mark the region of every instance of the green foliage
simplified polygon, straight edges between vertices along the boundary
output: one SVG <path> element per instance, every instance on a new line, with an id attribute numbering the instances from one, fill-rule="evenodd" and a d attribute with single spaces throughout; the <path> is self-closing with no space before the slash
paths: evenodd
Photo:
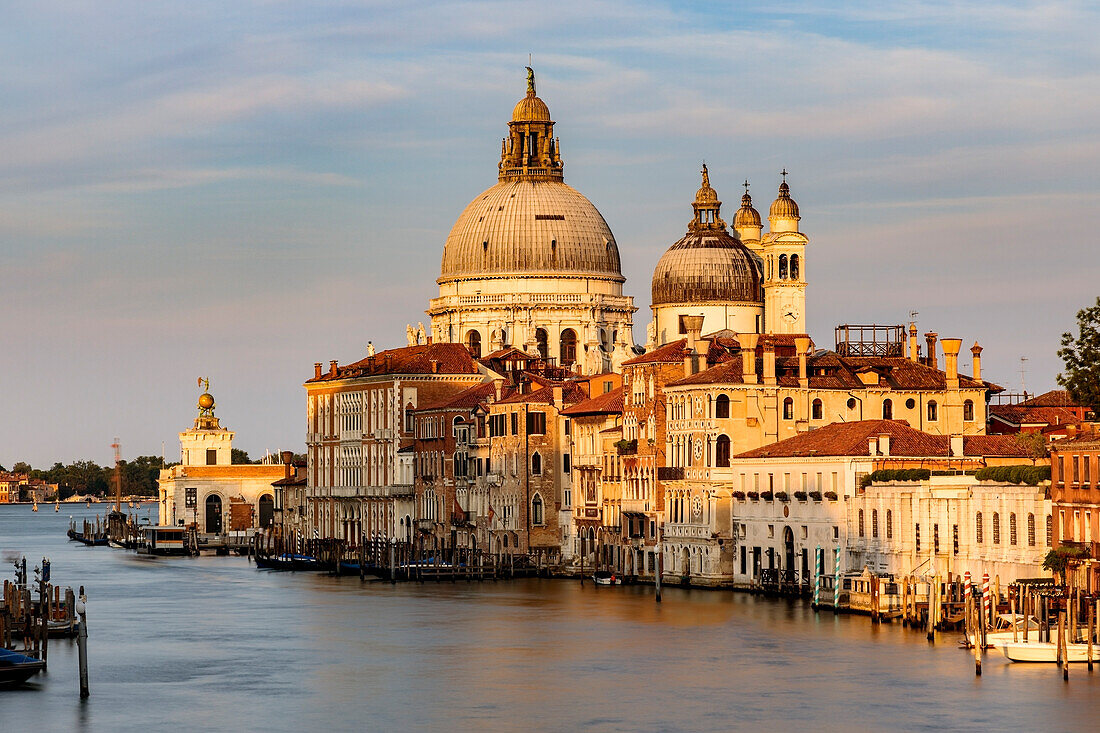
<path id="1" fill-rule="evenodd" d="M 759 492 L 754 491 L 750 491 L 746 493 L 748 497 L 753 500 L 756 500 L 760 498 L 760 496 Z"/>
<path id="2" fill-rule="evenodd" d="M 1100 415 L 1100 296 L 1095 305 L 1077 312 L 1078 334 L 1076 338 L 1069 332 L 1063 334 L 1058 355 L 1064 361 L 1065 371 L 1057 376 L 1058 383 L 1066 388 L 1077 403 L 1089 407 L 1095 414 Z"/>
<path id="3" fill-rule="evenodd" d="M 803 491 L 794 491 L 794 496 L 797 500 L 802 501 L 806 501 L 807 497 L 807 493 Z"/>
<path id="4" fill-rule="evenodd" d="M 829 491 L 824 493 L 825 498 L 831 501 L 837 501 L 838 497 L 837 493 L 833 491 Z"/>
<path id="5" fill-rule="evenodd" d="M 1049 457 L 1050 453 L 1049 444 L 1045 436 L 1040 433 L 1017 433 L 1014 437 L 1014 441 L 1020 446 L 1026 450 L 1029 457 L 1033 459 L 1039 459 Z"/>
<path id="6" fill-rule="evenodd" d="M 780 501 L 784 502 L 789 501 L 789 496 L 787 492 L 783 491 L 778 491 L 780 492 L 775 492 L 775 498 Z"/>
<path id="7" fill-rule="evenodd" d="M 1088 548 L 1075 546 L 1065 545 L 1051 549 L 1045 556 L 1042 567 L 1051 572 L 1061 580 L 1063 585 L 1065 581 L 1067 568 L 1074 567 L 1082 560 L 1088 558 L 1090 554 Z"/>
<path id="8" fill-rule="evenodd" d="M 103 497 L 113 493 L 114 481 L 114 467 L 102 467 L 93 461 L 81 460 L 65 465 L 58 462 L 48 469 L 35 469 L 24 463 L 15 465 L 27 468 L 24 472 L 31 478 L 59 485 L 58 498 L 64 499 L 76 494 Z M 157 496 L 157 481 L 160 470 L 174 464 L 165 463 L 160 456 L 139 456 L 131 461 L 120 461 L 122 475 L 122 495 Z"/>
<path id="9" fill-rule="evenodd" d="M 872 473 L 863 475 L 860 480 L 860 488 L 865 488 L 871 484 L 876 483 L 896 481 L 917 481 L 930 479 L 931 473 L 930 469 L 915 468 L 913 469 L 882 469 L 874 471 Z"/>
<path id="10" fill-rule="evenodd" d="M 772 500 L 774 495 L 772 491 L 765 491 L 760 494 L 761 498 L 768 501 Z"/>
<path id="11" fill-rule="evenodd" d="M 821 492 L 817 491 L 809 492 L 809 496 L 812 500 L 820 502 L 823 496 Z"/>
<path id="12" fill-rule="evenodd" d="M 636 453 L 637 445 L 637 439 L 628 440 L 624 439 L 614 443 L 618 451 L 619 455 L 628 455 Z"/>
<path id="13" fill-rule="evenodd" d="M 19 474 L 30 474 L 33 470 L 31 466 L 25 462 L 19 461 L 14 464 L 12 468 L 12 473 Z"/>
<path id="14" fill-rule="evenodd" d="M 252 464 L 256 462 L 251 460 L 247 451 L 236 448 L 231 448 L 231 463 L 236 465 L 247 464 Z"/>
<path id="15" fill-rule="evenodd" d="M 985 467 L 975 472 L 975 477 L 980 481 L 989 481 L 1005 483 L 1035 485 L 1051 478 L 1051 467 L 1047 465 L 1036 466 L 1026 465 L 1017 465 L 1013 466 L 1007 466 Z"/>

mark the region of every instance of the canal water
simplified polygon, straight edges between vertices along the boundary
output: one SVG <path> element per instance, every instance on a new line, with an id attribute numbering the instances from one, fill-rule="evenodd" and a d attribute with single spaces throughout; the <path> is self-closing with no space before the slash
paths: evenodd
<path id="1" fill-rule="evenodd" d="M 87 587 L 91 699 L 79 701 L 75 642 L 52 640 L 48 673 L 26 688 L 0 692 L 0 729 L 54 731 L 545 730 L 549 731 L 782 730 L 1095 730 L 1100 675 L 1075 666 L 1067 685 L 1052 665 L 1014 665 L 987 655 L 983 678 L 974 678 L 972 657 L 957 648 L 957 634 L 942 634 L 932 646 L 923 634 L 892 625 L 872 627 L 867 618 L 814 613 L 808 603 L 776 601 L 722 591 L 665 589 L 663 603 L 656 605 L 652 587 L 598 587 L 560 580 L 396 585 L 316 574 L 261 571 L 239 557 L 149 558 L 110 548 L 88 548 L 65 541 L 68 518 L 102 514 L 107 506 L 42 505 L 36 514 L 26 505 L 0 507 L 0 573 L 12 578 L 10 561 L 25 553 L 30 567 L 50 556 L 54 583 Z"/>

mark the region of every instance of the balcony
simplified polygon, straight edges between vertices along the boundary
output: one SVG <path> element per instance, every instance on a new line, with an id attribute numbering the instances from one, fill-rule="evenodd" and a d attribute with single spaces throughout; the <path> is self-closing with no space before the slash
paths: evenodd
<path id="1" fill-rule="evenodd" d="M 671 466 L 667 467 L 657 467 L 657 474 L 658 480 L 665 481 L 673 481 L 684 480 L 685 476 L 685 471 L 684 467 Z"/>
<path id="2" fill-rule="evenodd" d="M 676 524 L 665 524 L 662 535 L 664 539 L 711 539 L 713 533 L 708 525 Z"/>
<path id="3" fill-rule="evenodd" d="M 630 440 L 621 440 L 615 443 L 615 446 L 620 456 L 631 455 L 636 455 L 638 443 L 637 439 L 632 439 Z"/>

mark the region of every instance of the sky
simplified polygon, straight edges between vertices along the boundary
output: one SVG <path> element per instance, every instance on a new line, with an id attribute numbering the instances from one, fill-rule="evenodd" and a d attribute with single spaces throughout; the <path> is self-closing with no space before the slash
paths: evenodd
<path id="1" fill-rule="evenodd" d="M 529 54 L 560 137 L 566 180 L 595 203 L 615 233 L 636 313 L 635 339 L 645 341 L 651 271 L 664 250 L 685 232 L 704 159 L 730 221 L 745 179 L 765 216 L 785 166 L 806 234 L 807 320 L 817 346 L 829 348 L 838 323 L 904 323 L 915 310 L 919 329 L 983 345 L 983 376 L 1014 391 L 1054 389 L 1061 332 L 1075 330 L 1075 312 L 1095 302 L 1100 271 L 1096 232 L 1100 223 L 1100 10 L 1077 2 L 884 2 L 682 3 L 601 1 L 353 2 L 42 0 L 6 3 L 0 11 L 0 386 L 5 408 L 0 430 L 0 464 L 111 460 L 111 442 L 119 436 L 124 456 L 178 454 L 178 434 L 195 418 L 196 377 L 209 376 L 222 424 L 236 431 L 235 445 L 252 453 L 304 448 L 306 380 L 314 362 L 357 360 L 370 340 L 379 348 L 404 345 L 405 324 L 425 320 L 448 230 L 467 203 L 496 181 L 496 164 L 512 107 L 523 94 Z"/>

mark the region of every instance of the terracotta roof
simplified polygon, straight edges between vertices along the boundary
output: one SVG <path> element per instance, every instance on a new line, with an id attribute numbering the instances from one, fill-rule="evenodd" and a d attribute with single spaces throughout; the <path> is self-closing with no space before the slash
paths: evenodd
<path id="1" fill-rule="evenodd" d="M 553 404 L 555 387 L 560 386 L 563 391 L 563 403 L 568 404 L 578 403 L 587 400 L 587 396 L 581 386 L 573 381 L 562 384 L 554 384 L 542 387 L 528 394 L 516 394 L 506 399 L 502 399 L 499 404 L 520 404 L 524 403 L 537 404 Z"/>
<path id="2" fill-rule="evenodd" d="M 945 457 L 951 455 L 950 436 L 929 434 L 911 427 L 903 420 L 866 420 L 831 424 L 776 443 L 739 454 L 734 458 L 765 458 L 811 456 L 870 456 L 868 444 L 869 439 L 885 435 L 890 437 L 889 453 L 891 457 Z M 965 456 L 1027 456 L 1026 449 L 1012 436 L 979 435 L 963 437 L 963 452 Z"/>
<path id="3" fill-rule="evenodd" d="M 466 375 L 478 373 L 478 368 L 469 351 L 464 345 L 453 343 L 435 343 L 386 350 L 379 352 L 375 355 L 344 366 L 338 366 L 336 375 L 326 372 L 320 376 L 307 380 L 307 384 L 334 380 L 386 374 L 428 374 L 435 373 L 451 375 Z M 438 364 L 434 371 L 432 361 Z"/>
<path id="4" fill-rule="evenodd" d="M 1068 390 L 1052 390 L 1015 404 L 1014 406 L 1047 407 L 1065 407 L 1070 408 L 1077 407 L 1081 407 L 1078 403 L 1073 400 Z"/>
<path id="5" fill-rule="evenodd" d="M 479 361 L 500 360 L 532 361 L 541 358 L 538 356 L 532 355 L 525 352 L 517 347 L 510 346 L 505 348 L 495 351 L 481 358 Z"/>
<path id="6" fill-rule="evenodd" d="M 1027 425 L 1061 425 L 1079 422 L 1080 418 L 1071 408 L 1065 407 L 1042 406 L 1034 407 L 1021 403 L 1013 405 L 996 405 L 990 406 L 990 419 L 997 419 L 1003 422 L 1014 426 Z"/>
<path id="7" fill-rule="evenodd" d="M 617 414 L 622 413 L 624 406 L 624 388 L 621 386 L 608 392 L 578 403 L 562 411 L 562 415 L 574 416 L 596 414 Z"/>
<path id="8" fill-rule="evenodd" d="M 683 338 L 664 345 L 656 349 L 624 362 L 624 366 L 651 363 L 681 363 L 688 352 L 687 347 L 687 339 Z M 708 339 L 707 364 L 716 364 L 729 360 L 734 354 L 740 350 L 740 345 L 736 340 L 725 338 Z"/>
<path id="9" fill-rule="evenodd" d="M 416 412 L 423 412 L 437 410 L 466 410 L 475 407 L 483 402 L 490 396 L 495 394 L 495 386 L 493 382 L 487 382 L 467 389 L 434 403 L 417 408 Z"/>

